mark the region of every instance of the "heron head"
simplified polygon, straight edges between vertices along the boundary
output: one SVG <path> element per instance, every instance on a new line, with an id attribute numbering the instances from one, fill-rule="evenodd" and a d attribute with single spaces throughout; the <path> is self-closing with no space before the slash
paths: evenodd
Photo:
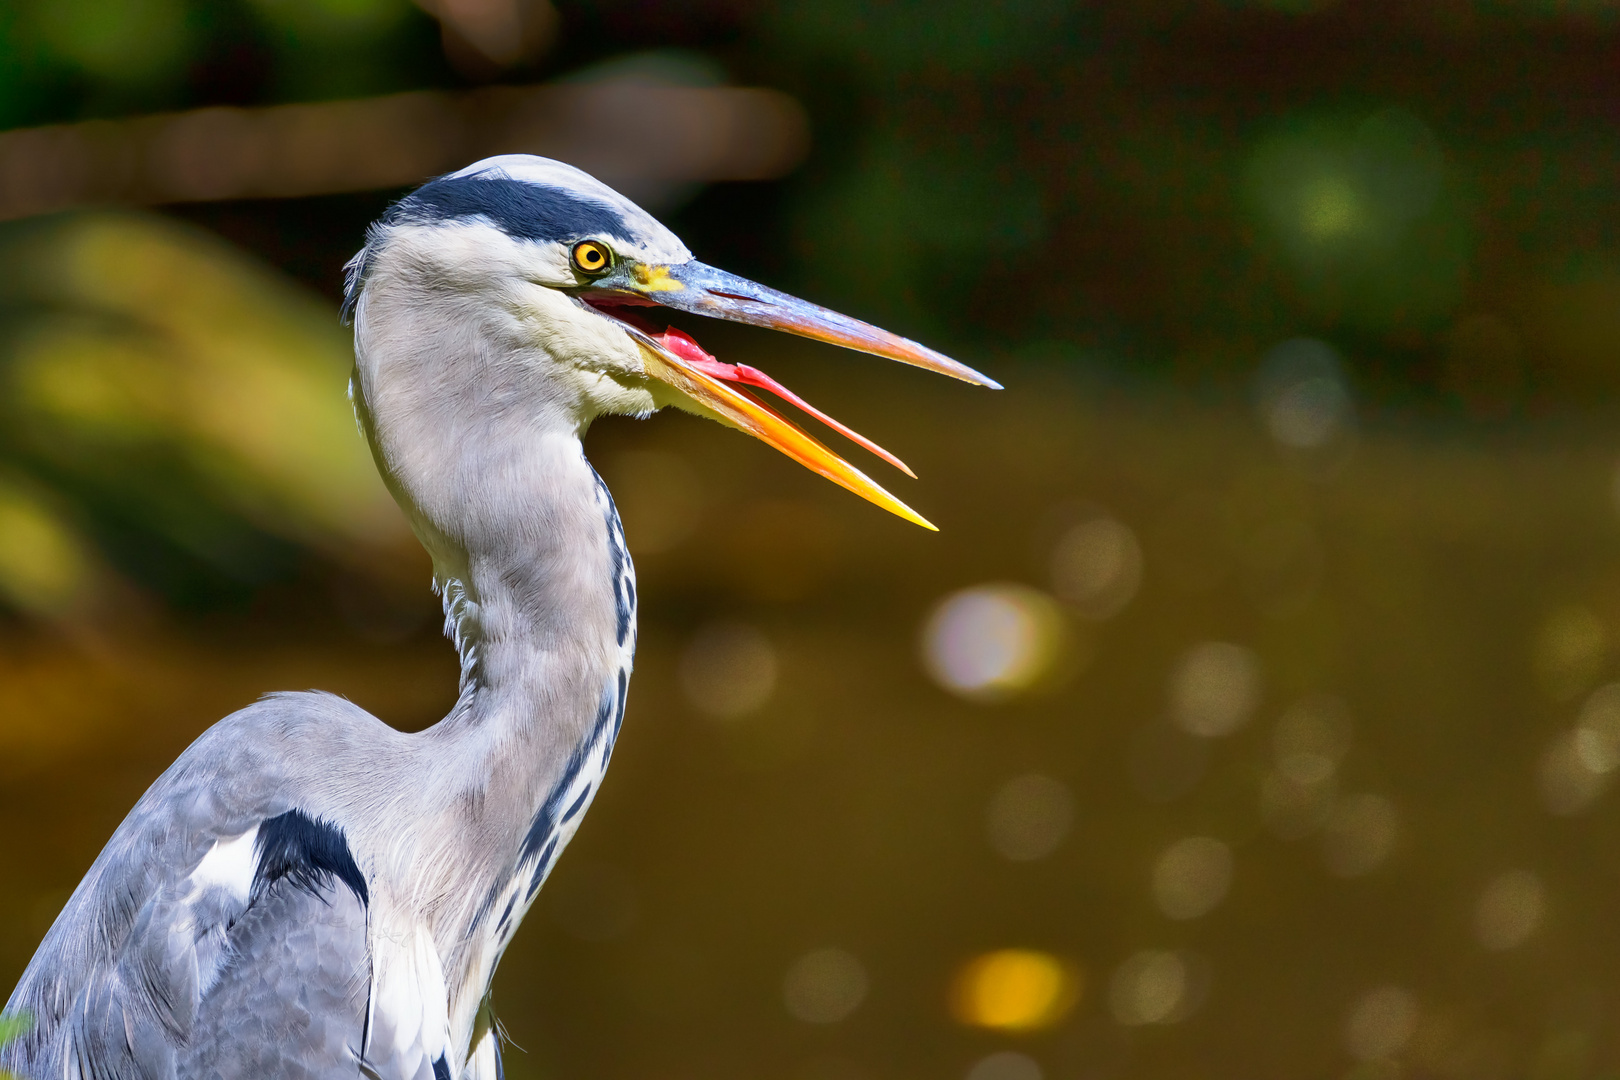
<path id="1" fill-rule="evenodd" d="M 373 229 L 366 248 L 351 262 L 345 309 L 364 328 L 368 298 L 378 278 L 393 281 L 395 295 L 456 304 L 487 348 L 491 338 L 504 362 L 530 368 L 543 395 L 583 425 L 602 413 L 644 415 L 671 405 L 743 430 L 853 492 L 921 526 L 934 527 L 763 399 L 762 391 L 794 406 L 913 476 L 899 459 L 815 409 L 756 368 L 721 362 L 683 331 L 661 324 L 659 307 L 779 330 L 910 364 L 979 385 L 997 387 L 995 381 L 922 345 L 698 261 L 672 232 L 624 196 L 570 165 L 527 155 L 493 157 L 426 184 L 397 203 Z"/>

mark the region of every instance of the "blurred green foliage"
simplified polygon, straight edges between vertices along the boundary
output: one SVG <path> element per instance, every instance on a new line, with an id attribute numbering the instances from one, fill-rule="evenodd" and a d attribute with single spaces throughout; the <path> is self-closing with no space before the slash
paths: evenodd
<path id="1" fill-rule="evenodd" d="M 55 0 L 30 6 L 31 25 L 54 56 L 83 70 L 89 76 L 110 82 L 134 82 L 170 74 L 185 57 L 191 45 L 185 7 L 181 0 Z"/>
<path id="2" fill-rule="evenodd" d="M 309 100 L 417 88 L 424 68 L 435 82 L 449 78 L 439 54 L 434 20 L 405 0 L 23 0 L 0 6 L 0 125 L 12 126 L 203 104 Z"/>
<path id="3" fill-rule="evenodd" d="M 403 530 L 357 431 L 343 390 L 351 362 L 347 338 L 328 307 L 199 231 L 143 216 L 84 216 L 21 223 L 0 231 L 0 385 L 5 386 L 0 427 L 0 592 L 11 604 L 41 615 L 66 618 L 93 604 L 117 601 L 109 570 L 182 607 L 211 607 L 297 570 L 300 549 L 319 551 L 390 543 Z"/>
<path id="4" fill-rule="evenodd" d="M 32 1025 L 31 1018 L 25 1014 L 20 1015 L 2 1014 L 0 1018 L 0 1048 L 25 1035 Z M 0 1080 L 15 1080 L 13 1074 L 5 1070 L 0 1070 Z"/>

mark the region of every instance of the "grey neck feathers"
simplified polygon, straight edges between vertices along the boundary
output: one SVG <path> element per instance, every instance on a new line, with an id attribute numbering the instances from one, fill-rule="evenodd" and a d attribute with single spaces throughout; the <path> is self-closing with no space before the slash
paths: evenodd
<path id="1" fill-rule="evenodd" d="M 354 396 L 358 416 L 384 477 L 434 560 L 435 585 L 444 599 L 448 628 L 462 659 L 461 695 L 454 709 L 428 736 L 447 742 L 446 763 L 469 771 L 460 781 L 489 803 L 491 829 L 498 814 L 517 820 L 519 807 L 544 799 L 596 722 L 605 688 L 616 685 L 634 647 L 633 585 L 621 529 L 607 491 L 583 455 L 580 437 L 590 418 L 549 373 L 552 364 L 503 319 L 410 289 L 368 291 L 357 310 Z"/>

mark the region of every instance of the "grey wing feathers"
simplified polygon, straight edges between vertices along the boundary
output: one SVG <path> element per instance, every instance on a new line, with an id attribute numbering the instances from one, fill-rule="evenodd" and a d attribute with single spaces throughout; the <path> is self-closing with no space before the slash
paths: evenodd
<path id="1" fill-rule="evenodd" d="M 309 891 L 284 878 L 257 900 L 230 932 L 233 959 L 202 1003 L 188 1049 L 180 1054 L 176 1076 L 184 1078 L 233 1077 L 248 1078 L 357 1077 L 369 990 L 365 907 L 353 893 L 341 887 Z"/>
<path id="2" fill-rule="evenodd" d="M 197 741 L 146 793 L 100 855 L 40 947 L 5 1009 L 32 1015 L 34 1030 L 0 1052 L 0 1067 L 26 1077 L 138 1080 L 195 1077 L 290 1077 L 364 1076 L 356 1057 L 364 1037 L 369 980 L 365 885 L 340 831 L 296 813 L 297 778 L 287 773 L 288 740 L 361 723 L 383 726 L 350 704 L 322 695 L 279 695 L 222 721 Z M 277 827 L 280 856 L 265 845 Z M 258 1056 L 240 1050 L 248 1041 Z M 250 1041 L 235 1033 L 253 1029 Z"/>

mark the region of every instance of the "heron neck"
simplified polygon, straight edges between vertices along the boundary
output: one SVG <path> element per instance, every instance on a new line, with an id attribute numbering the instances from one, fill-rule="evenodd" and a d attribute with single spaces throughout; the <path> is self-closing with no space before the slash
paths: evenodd
<path id="1" fill-rule="evenodd" d="M 410 862 L 397 879 L 413 883 L 407 903 L 436 896 L 432 925 L 450 990 L 453 1028 L 467 1036 L 501 952 L 594 795 L 621 721 L 636 640 L 634 575 L 614 501 L 584 456 L 581 437 L 590 417 L 565 381 L 548 377 L 548 358 L 497 310 L 471 305 L 462 292 L 418 288 L 402 277 L 369 285 L 356 316 L 355 407 L 380 471 L 433 560 L 435 586 L 444 600 L 447 629 L 461 657 L 460 695 L 449 716 L 415 738 L 410 775 L 430 841 L 400 854 Z"/>
<path id="2" fill-rule="evenodd" d="M 554 752 L 589 737 L 604 693 L 630 665 L 635 643 L 635 586 L 620 520 L 608 489 L 586 460 L 579 439 L 570 432 L 524 437 L 494 453 L 479 453 L 479 478 L 471 481 L 459 520 L 432 530 L 436 587 L 444 601 L 447 631 L 461 659 L 461 695 L 441 726 L 445 735 L 478 729 L 510 747 L 511 740 L 538 739 Z"/>
<path id="3" fill-rule="evenodd" d="M 584 456 L 581 438 L 591 417 L 563 369 L 535 343 L 531 329 L 503 307 L 472 301 L 466 291 L 427 288 L 408 259 L 369 284 L 356 313 L 356 365 L 352 391 L 356 411 L 382 475 L 433 559 L 435 584 L 445 603 L 447 629 L 461 657 L 461 693 L 451 713 L 430 731 L 427 743 L 455 742 L 443 755 L 445 782 L 514 816 L 555 782 L 569 756 L 593 731 L 604 690 L 628 672 L 635 641 L 634 578 L 613 499 Z"/>
<path id="4" fill-rule="evenodd" d="M 571 432 L 530 431 L 507 431 L 497 444 L 467 452 L 474 463 L 458 470 L 460 514 L 431 520 L 416 507 L 416 527 L 435 560 L 435 584 L 444 599 L 447 629 L 461 656 L 461 693 L 450 715 L 421 736 L 425 763 L 440 774 L 428 813 L 449 816 L 455 825 L 438 831 L 450 846 L 424 854 L 420 876 L 445 875 L 436 885 L 446 896 L 459 896 L 435 927 L 449 989 L 453 1030 L 470 1033 L 499 957 L 595 793 L 621 724 L 636 638 L 634 577 L 614 501 Z"/>

